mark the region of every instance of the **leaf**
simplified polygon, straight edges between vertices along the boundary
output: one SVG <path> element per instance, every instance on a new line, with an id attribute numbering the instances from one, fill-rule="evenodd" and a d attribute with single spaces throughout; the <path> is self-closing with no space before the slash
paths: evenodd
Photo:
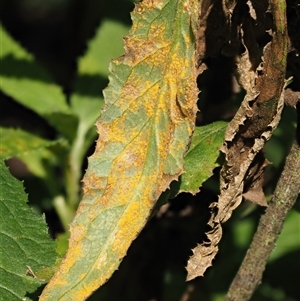
<path id="1" fill-rule="evenodd" d="M 226 122 L 215 122 L 215 123 L 200 127 L 196 127 L 193 135 L 191 144 L 188 152 L 184 160 L 185 173 L 181 176 L 180 191 L 196 193 L 199 191 L 199 188 L 205 180 L 207 180 L 212 174 L 213 169 L 218 165 L 216 161 L 219 155 L 219 150 L 221 146 L 224 139 L 224 135 L 227 124 Z"/>
<path id="2" fill-rule="evenodd" d="M 287 35 L 285 11 L 285 2 L 270 5 L 274 23 L 274 30 L 272 34 L 272 41 L 266 45 L 263 52 L 263 65 L 255 65 L 259 50 L 254 37 L 251 18 L 245 18 L 241 31 L 241 46 L 245 47 L 245 52 L 237 58 L 237 79 L 246 92 L 245 98 L 235 116 L 226 129 L 225 142 L 221 150 L 225 155 L 226 162 L 222 168 L 220 176 L 220 185 L 221 191 L 218 202 L 211 205 L 212 215 L 208 223 L 211 229 L 207 234 L 208 241 L 198 246 L 192 250 L 194 254 L 189 260 L 187 268 L 188 272 L 187 280 L 190 280 L 198 276 L 203 276 L 206 269 L 210 266 L 218 250 L 218 244 L 222 235 L 222 229 L 221 224 L 229 219 L 233 210 L 241 203 L 245 180 L 259 178 L 260 168 L 256 168 L 257 174 L 253 174 L 252 164 L 259 154 L 265 143 L 270 138 L 280 119 L 283 106 L 288 39 Z M 261 199 L 261 190 L 257 187 L 258 181 L 252 191 L 258 192 Z M 258 166 L 265 164 L 263 160 Z"/>
<path id="3" fill-rule="evenodd" d="M 265 159 L 264 155 L 262 153 L 258 153 L 256 157 L 254 159 L 249 167 L 247 174 L 247 179 L 245 180 L 244 187 L 243 198 L 256 204 L 267 207 L 268 205 L 263 190 L 263 180 L 264 182 L 263 174 L 266 167 L 269 163 L 269 161 Z"/>
<path id="4" fill-rule="evenodd" d="M 36 151 L 50 146 L 58 143 L 62 143 L 63 141 L 62 139 L 53 141 L 47 140 L 39 137 L 33 134 L 27 132 L 20 129 L 6 128 L 0 128 L 1 143 L 0 148 L 0 158 L 7 159 L 13 157 L 19 157 L 33 151 Z"/>
<path id="5" fill-rule="evenodd" d="M 44 139 L 33 134 L 20 129 L 6 128 L 0 128 L 0 135 L 1 139 L 0 152 L 0 158 L 5 159 L 16 157 L 23 162 L 31 173 L 45 180 L 50 187 L 52 182 L 53 185 L 58 179 L 54 176 L 56 171 L 52 170 L 57 166 L 62 163 L 65 151 L 68 146 L 66 139 L 62 138 L 53 141 Z"/>
<path id="6" fill-rule="evenodd" d="M 110 61 L 112 58 L 122 54 L 123 50 L 123 44 L 122 40 L 123 36 L 127 34 L 129 30 L 129 26 L 125 25 L 114 20 L 105 19 L 101 22 L 101 26 L 98 28 L 94 38 L 89 42 L 88 46 L 88 50 L 86 54 L 79 60 L 79 64 L 78 71 L 79 75 L 101 75 L 107 77 L 109 74 L 108 68 Z M 89 92 L 88 89 L 85 91 Z"/>
<path id="7" fill-rule="evenodd" d="M 0 300 L 31 300 L 24 297 L 27 292 L 32 292 L 44 282 L 34 277 L 28 270 L 35 271 L 43 268 L 52 266 L 55 262 L 56 258 L 55 247 L 55 242 L 49 238 L 44 218 L 36 214 L 26 205 L 27 199 L 22 186 L 21 182 L 12 177 L 2 160 L 0 162 L 0 217 L 1 221 L 0 225 L 1 257 L 0 263 L 1 275 Z"/>
<path id="8" fill-rule="evenodd" d="M 17 102 L 34 111 L 43 117 L 53 126 L 71 140 L 74 134 L 74 130 L 77 126 L 77 118 L 73 115 L 66 102 L 65 97 L 59 86 L 55 84 L 47 72 L 36 63 L 32 55 L 30 54 L 15 41 L 10 36 L 0 24 L 1 47 L 0 58 L 1 70 L 0 68 L 1 80 L 1 88 L 3 92 L 12 97 Z"/>
<path id="9" fill-rule="evenodd" d="M 110 83 L 104 94 L 106 105 L 97 123 L 99 137 L 94 155 L 89 158 L 89 166 L 84 179 L 84 194 L 75 218 L 70 227 L 70 246 L 65 259 L 57 272 L 43 292 L 40 300 L 84 300 L 96 289 L 108 280 L 112 274 L 116 270 L 130 245 L 144 226 L 160 194 L 168 188 L 172 180 L 177 179 L 183 172 L 183 160 L 193 131 L 197 108 L 196 65 L 195 40 L 199 6 L 198 1 L 174 0 L 148 0 L 137 4 L 132 15 L 133 25 L 129 35 L 125 39 L 125 55 L 112 62 L 111 67 Z"/>

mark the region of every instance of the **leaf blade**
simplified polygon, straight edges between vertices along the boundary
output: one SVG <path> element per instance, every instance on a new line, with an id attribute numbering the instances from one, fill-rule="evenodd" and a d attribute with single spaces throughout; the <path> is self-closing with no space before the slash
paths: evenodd
<path id="1" fill-rule="evenodd" d="M 224 139 L 225 130 L 227 126 L 227 122 L 215 122 L 215 123 L 200 127 L 196 127 L 193 136 L 190 148 L 185 157 L 185 173 L 181 175 L 180 192 L 186 192 L 197 193 L 199 189 L 203 182 L 209 178 L 212 174 L 213 169 L 218 165 L 216 161 L 218 157 L 220 148 Z"/>
<path id="2" fill-rule="evenodd" d="M 199 1 L 185 1 L 165 0 L 163 1 L 145 1 L 137 5 L 132 16 L 133 26 L 129 35 L 125 40 L 126 55 L 114 61 L 111 65 L 110 85 L 105 91 L 106 105 L 97 123 L 99 138 L 95 153 L 89 160 L 89 167 L 84 179 L 84 196 L 71 227 L 70 248 L 64 261 L 59 270 L 43 292 L 40 300 L 83 300 L 109 278 L 127 252 L 128 247 L 144 225 L 159 196 L 183 171 L 183 160 L 194 126 L 194 121 L 197 109 L 196 104 L 197 99 L 195 46 L 196 24 Z"/>
<path id="3" fill-rule="evenodd" d="M 63 139 L 55 140 L 54 141 L 48 140 L 42 138 L 25 131 L 21 129 L 8 128 L 4 128 L 0 127 L 1 142 L 0 151 L 0 158 L 7 159 L 13 157 L 19 157 L 30 152 L 35 151 L 57 144 L 64 143 Z"/>
<path id="4" fill-rule="evenodd" d="M 0 160 L 0 214 L 1 222 L 0 226 L 1 254 L 1 262 L 0 266 L 1 272 L 1 283 L 0 292 L 1 300 L 29 300 L 29 298 L 24 298 L 26 292 L 32 292 L 44 282 L 27 275 L 28 267 L 35 271 L 54 264 L 56 258 L 55 247 L 56 243 L 49 238 L 44 218 L 37 215 L 26 205 L 27 199 L 21 183 L 17 179 L 13 178 L 2 160 Z"/>

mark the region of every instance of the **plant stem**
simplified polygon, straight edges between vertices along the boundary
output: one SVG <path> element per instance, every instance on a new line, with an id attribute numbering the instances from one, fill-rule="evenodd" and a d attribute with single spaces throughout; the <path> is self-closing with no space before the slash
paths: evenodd
<path id="1" fill-rule="evenodd" d="M 70 209 L 67 205 L 67 204 L 63 196 L 59 195 L 55 197 L 53 201 L 53 205 L 59 217 L 65 231 L 65 232 L 69 231 L 69 225 L 73 218 L 75 214 L 75 211 Z"/>
<path id="2" fill-rule="evenodd" d="M 288 156 L 287 156 L 284 168 L 276 187 L 273 197 L 265 213 L 261 218 L 256 233 L 238 272 L 235 277 L 230 287 L 227 295 L 224 301 L 245 301 L 249 300 L 261 281 L 262 275 L 270 255 L 275 246 L 275 243 L 283 227 L 283 224 L 289 212 L 295 203 L 300 191 L 300 148 L 296 141 L 295 141 Z"/>
<path id="3" fill-rule="evenodd" d="M 85 138 L 87 130 L 82 123 L 79 122 L 77 133 L 76 137 L 72 146 L 68 161 L 68 164 L 66 177 L 67 183 L 66 182 L 68 205 L 74 210 L 76 210 L 79 200 L 80 186 L 81 170 L 81 166 L 85 150 L 84 146 Z"/>

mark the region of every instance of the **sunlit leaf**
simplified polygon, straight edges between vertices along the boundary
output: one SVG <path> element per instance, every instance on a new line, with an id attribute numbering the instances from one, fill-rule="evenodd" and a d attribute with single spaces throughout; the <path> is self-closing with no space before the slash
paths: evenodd
<path id="1" fill-rule="evenodd" d="M 127 34 L 129 30 L 129 26 L 125 25 L 114 20 L 107 19 L 102 22 L 97 31 L 94 38 L 89 42 L 88 47 L 87 53 L 79 60 L 79 64 L 78 69 L 79 75 L 97 75 L 101 74 L 102 76 L 107 77 L 109 72 L 108 67 L 111 59 L 123 53 L 123 45 L 122 38 Z"/>
<path id="2" fill-rule="evenodd" d="M 226 122 L 217 122 L 212 124 L 200 127 L 196 127 L 189 150 L 185 158 L 184 165 L 186 172 L 181 176 L 180 191 L 183 191 L 196 193 L 199 189 L 203 182 L 209 178 L 212 174 L 213 169 L 218 165 L 216 161 L 219 155 L 219 150 L 221 146 L 224 139 L 225 131 L 227 124 Z"/>
<path id="3" fill-rule="evenodd" d="M 40 300 L 84 300 L 96 289 L 108 280 L 120 263 L 131 243 L 136 237 L 143 227 L 161 193 L 168 188 L 171 181 L 176 179 L 184 172 L 183 161 L 194 127 L 197 100 L 195 39 L 199 8 L 199 2 L 190 0 L 169 0 L 151 1 L 147 0 L 137 4 L 132 15 L 133 23 L 129 36 L 125 38 L 125 46 L 126 54 L 112 63 L 109 87 L 105 91 L 106 105 L 97 123 L 99 135 L 95 153 L 89 160 L 89 167 L 84 178 L 84 195 L 70 229 L 71 233 L 70 246 L 65 259 L 59 269 L 42 294 Z"/>

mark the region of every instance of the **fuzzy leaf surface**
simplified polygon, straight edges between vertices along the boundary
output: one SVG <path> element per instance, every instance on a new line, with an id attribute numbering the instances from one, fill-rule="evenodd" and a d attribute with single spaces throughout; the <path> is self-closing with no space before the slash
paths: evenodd
<path id="1" fill-rule="evenodd" d="M 129 34 L 125 39 L 125 55 L 113 61 L 110 67 L 110 83 L 104 94 L 106 105 L 97 123 L 99 137 L 94 155 L 89 158 L 89 166 L 84 179 L 84 194 L 75 218 L 70 227 L 70 246 L 65 259 L 57 272 L 43 292 L 40 300 L 85 300 L 93 291 L 106 282 L 117 268 L 132 242 L 144 226 L 160 194 L 168 188 L 172 180 L 176 179 L 184 172 L 183 161 L 194 127 L 197 100 L 195 40 L 199 6 L 199 1 L 166 0 L 148 1 L 137 4 L 132 15 L 133 25 Z"/>
<path id="2" fill-rule="evenodd" d="M 199 188 L 205 180 L 207 180 L 212 174 L 213 169 L 218 165 L 216 161 L 218 157 L 220 148 L 224 139 L 224 136 L 227 124 L 226 122 L 217 122 L 204 126 L 196 127 L 193 135 L 191 144 L 188 152 L 185 158 L 184 165 L 185 169 L 185 173 L 181 176 L 180 191 L 196 193 L 199 191 Z"/>
<path id="3" fill-rule="evenodd" d="M 34 278 L 29 269 L 34 273 L 39 270 L 53 265 L 56 259 L 55 244 L 49 237 L 44 217 L 38 215 L 31 210 L 26 204 L 27 198 L 21 182 L 14 178 L 9 172 L 2 159 L 0 162 L 0 217 L 1 221 L 0 226 L 0 252 L 1 256 L 0 265 L 1 276 L 0 295 L 0 300 L 6 301 L 31 300 L 25 296 L 27 292 L 32 292 L 44 282 L 42 279 Z"/>

